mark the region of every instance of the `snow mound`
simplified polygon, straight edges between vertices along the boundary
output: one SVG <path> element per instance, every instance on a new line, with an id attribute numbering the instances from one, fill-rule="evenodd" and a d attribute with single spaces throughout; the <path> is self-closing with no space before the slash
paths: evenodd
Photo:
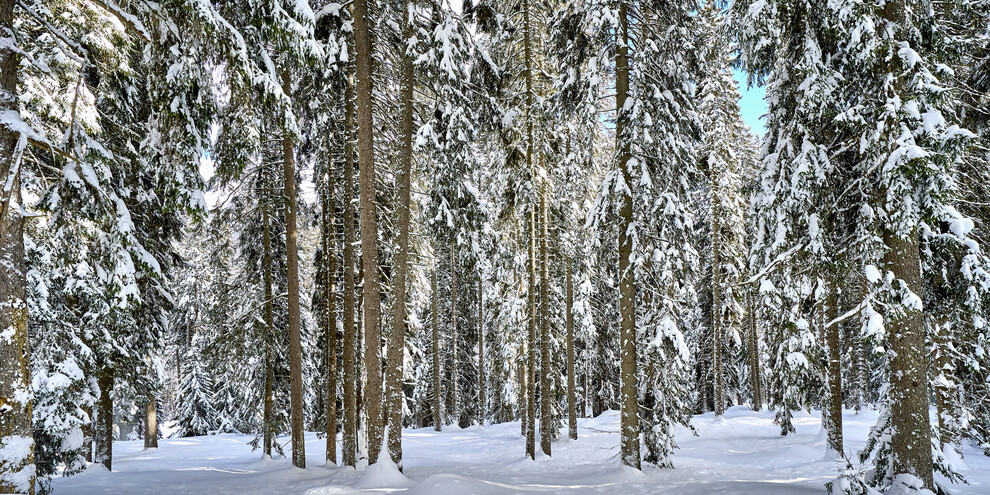
<path id="1" fill-rule="evenodd" d="M 365 469 L 361 478 L 354 486 L 361 489 L 380 488 L 404 488 L 412 486 L 414 482 L 402 474 L 393 462 L 388 458 L 388 454 L 383 452 L 380 460 Z"/>

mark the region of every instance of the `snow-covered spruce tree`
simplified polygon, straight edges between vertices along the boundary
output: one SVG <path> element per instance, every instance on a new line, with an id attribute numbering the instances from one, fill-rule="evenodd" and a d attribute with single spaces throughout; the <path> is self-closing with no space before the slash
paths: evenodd
<path id="1" fill-rule="evenodd" d="M 750 265 L 764 306 L 772 309 L 767 312 L 768 380 L 769 405 L 777 409 L 777 421 L 783 434 L 794 431 L 790 411 L 815 405 L 823 386 L 823 350 L 818 336 L 826 287 L 834 272 L 828 240 L 833 239 L 837 214 L 832 195 L 842 158 L 834 152 L 840 137 L 833 122 L 839 110 L 832 99 L 840 81 L 830 55 L 836 44 L 827 6 L 785 1 L 750 9 L 747 1 L 734 4 L 742 64 L 757 81 L 766 81 L 769 106 L 767 118 L 768 133 L 763 146 L 761 171 L 751 200 L 756 230 L 751 246 Z"/>
<path id="2" fill-rule="evenodd" d="M 571 437 L 576 439 L 577 392 L 583 382 L 578 375 L 586 375 L 577 363 L 577 340 L 587 342 L 590 321 L 587 280 L 595 233 L 584 226 L 593 204 L 594 190 L 611 164 L 602 159 L 603 147 L 610 145 L 606 130 L 600 117 L 602 97 L 607 95 L 606 80 L 598 70 L 598 62 L 589 60 L 588 48 L 592 45 L 591 34 L 572 10 L 573 4 L 564 3 L 553 14 L 550 30 L 550 42 L 555 58 L 563 68 L 556 75 L 550 97 L 552 112 L 560 117 L 554 120 L 556 140 L 552 145 L 562 164 L 551 169 L 550 176 L 557 211 L 554 215 L 562 267 L 564 272 L 562 292 L 566 294 L 565 302 L 568 430 Z"/>
<path id="3" fill-rule="evenodd" d="M 955 299 L 955 311 L 946 313 L 949 334 L 940 341 L 956 343 L 948 348 L 936 349 L 940 356 L 948 358 L 949 363 L 934 361 L 930 373 L 936 380 L 946 364 L 950 365 L 945 382 L 937 381 L 942 393 L 947 392 L 950 405 L 955 398 L 955 408 L 938 406 L 942 443 L 951 443 L 957 433 L 973 440 L 982 448 L 985 454 L 990 455 L 990 384 L 987 373 L 990 356 L 990 325 L 986 322 L 990 314 L 990 293 L 978 282 L 986 277 L 985 254 L 972 253 L 951 236 L 944 236 L 942 242 L 948 244 L 954 255 L 946 259 L 956 262 L 947 264 L 945 276 L 937 272 L 939 284 L 964 299 Z M 978 145 L 969 149 L 956 172 L 959 200 L 953 204 L 963 217 L 973 220 L 973 228 L 966 234 L 984 248 L 990 241 L 990 206 L 980 199 L 990 196 L 990 170 L 986 166 L 988 158 L 987 145 L 990 141 L 990 67 L 985 56 L 989 37 L 990 2 L 983 1 L 959 4 L 955 2 L 937 5 L 937 15 L 945 21 L 940 25 L 951 35 L 945 46 L 950 50 L 947 63 L 957 73 L 954 81 L 959 88 L 957 110 L 963 119 L 963 126 L 977 135 Z M 962 431 L 953 431 L 956 426 Z"/>
<path id="4" fill-rule="evenodd" d="M 744 205 L 741 195 L 740 173 L 742 154 L 738 147 L 751 138 L 748 130 L 741 120 L 738 104 L 740 96 L 730 68 L 732 58 L 722 13 L 713 1 L 702 7 L 700 20 L 705 30 L 702 45 L 708 49 L 705 58 L 705 75 L 700 82 L 698 92 L 698 111 L 704 131 L 704 139 L 700 154 L 703 161 L 701 168 L 708 177 L 703 202 L 707 207 L 707 260 L 710 267 L 709 279 L 710 317 L 709 336 L 711 347 L 710 363 L 713 388 L 712 402 L 716 416 L 723 415 L 728 397 L 740 395 L 736 389 L 732 395 L 727 388 L 727 377 L 737 360 L 740 338 L 742 307 L 737 288 L 745 269 L 744 252 Z"/>
<path id="5" fill-rule="evenodd" d="M 447 314 L 447 341 L 443 370 L 448 377 L 445 389 L 445 421 L 456 421 L 465 427 L 470 424 L 473 408 L 474 372 L 467 367 L 474 359 L 467 326 L 475 319 L 469 317 L 477 305 L 477 281 L 466 274 L 472 273 L 478 262 L 479 248 L 477 237 L 481 217 L 478 190 L 471 182 L 476 163 L 471 152 L 470 142 L 475 134 L 473 118 L 463 92 L 451 87 L 450 82 L 464 81 L 454 73 L 441 86 L 441 99 L 437 101 L 435 115 L 420 128 L 418 139 L 419 146 L 430 150 L 427 155 L 431 164 L 430 201 L 424 212 L 435 247 L 434 254 L 444 282 L 436 296 L 448 310 L 441 309 L 438 314 Z"/>
<path id="6" fill-rule="evenodd" d="M 214 390 L 215 386 L 204 349 L 206 340 L 201 334 L 192 336 L 192 343 L 187 350 L 183 360 L 182 381 L 180 388 L 180 394 L 182 402 L 177 410 L 176 423 L 182 427 L 180 435 L 185 436 L 193 436 L 204 435 L 216 429 L 216 423 L 217 417 L 214 405 Z"/>
<path id="7" fill-rule="evenodd" d="M 578 11 L 599 43 L 596 60 L 612 60 L 615 69 L 616 107 L 616 154 L 613 171 L 604 178 L 592 224 L 618 234 L 620 390 L 622 417 L 621 449 L 623 464 L 640 467 L 639 433 L 644 434 L 648 462 L 667 467 L 674 444 L 670 426 L 688 421 L 686 365 L 689 356 L 679 324 L 680 302 L 692 297 L 691 272 L 697 264 L 697 254 L 689 243 L 692 220 L 687 204 L 691 183 L 701 178 L 697 170 L 696 147 L 700 135 L 689 82 L 695 75 L 696 5 L 686 3 L 650 2 L 586 2 Z"/>
<path id="8" fill-rule="evenodd" d="M 980 246 L 968 236 L 973 221 L 959 214 L 954 205 L 958 193 L 953 183 L 962 149 L 974 134 L 959 127 L 954 95 L 952 71 L 945 64 L 950 62 L 948 30 L 925 2 L 894 1 L 879 9 L 867 3 L 850 2 L 840 12 L 840 18 L 847 22 L 843 32 L 848 38 L 843 55 L 850 92 L 861 103 L 845 112 L 843 120 L 859 124 L 863 132 L 858 141 L 861 153 L 856 172 L 875 187 L 868 194 L 874 213 L 871 224 L 881 239 L 876 248 L 881 267 L 868 274 L 885 306 L 884 321 L 888 338 L 890 377 L 886 410 L 881 419 L 890 418 L 886 429 L 879 423 L 874 433 L 882 435 L 875 459 L 876 471 L 870 483 L 880 486 L 902 485 L 909 488 L 934 490 L 933 469 L 953 477 L 942 461 L 938 438 L 933 439 L 928 415 L 929 401 L 926 347 L 927 333 L 923 271 L 938 266 L 927 254 L 940 254 L 935 236 L 949 234 L 956 237 L 958 246 L 964 246 L 972 264 Z M 879 27 L 865 36 L 855 36 L 864 22 Z M 973 270 L 968 276 L 978 285 L 987 285 Z"/>

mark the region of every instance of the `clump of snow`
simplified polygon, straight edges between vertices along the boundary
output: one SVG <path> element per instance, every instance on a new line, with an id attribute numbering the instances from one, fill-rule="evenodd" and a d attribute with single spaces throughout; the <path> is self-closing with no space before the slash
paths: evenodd
<path id="1" fill-rule="evenodd" d="M 403 475 L 389 457 L 387 450 L 383 449 L 379 457 L 378 462 L 369 466 L 365 469 L 361 478 L 354 486 L 358 488 L 370 489 L 371 488 L 403 488 L 411 486 L 414 484 L 410 479 Z"/>
<path id="2" fill-rule="evenodd" d="M 898 474 L 893 480 L 890 488 L 886 493 L 889 495 L 935 495 L 932 491 L 924 488 L 924 484 L 921 479 L 909 474 Z"/>
<path id="3" fill-rule="evenodd" d="M 870 283 L 877 283 L 881 279 L 881 275 L 879 271 L 875 266 L 871 265 L 866 265 L 864 268 L 864 273 L 866 277 Z"/>

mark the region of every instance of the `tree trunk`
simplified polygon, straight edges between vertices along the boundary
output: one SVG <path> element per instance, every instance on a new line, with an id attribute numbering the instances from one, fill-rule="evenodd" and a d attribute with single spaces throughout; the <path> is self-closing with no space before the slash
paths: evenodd
<path id="1" fill-rule="evenodd" d="M 632 194 L 626 193 L 620 198 L 618 247 L 620 299 L 620 353 L 621 451 L 622 463 L 640 470 L 637 382 L 635 285 L 632 261 L 632 244 L 627 232 L 633 224 Z M 628 44 L 628 27 L 627 8 L 624 2 L 619 4 L 615 70 L 616 76 L 616 106 L 617 110 L 616 131 L 620 151 L 617 164 L 628 191 L 632 181 L 628 164 L 632 158 L 627 129 L 629 116 L 625 108 L 629 87 Z"/>
<path id="2" fill-rule="evenodd" d="M 388 389 L 388 446 L 392 461 L 402 470 L 402 446 L 401 441 L 403 408 L 405 399 L 402 387 L 406 325 L 406 291 L 408 264 L 410 209 L 411 168 L 413 149 L 413 133 L 414 67 L 412 57 L 403 48 L 402 65 L 402 146 L 400 158 L 401 172 L 398 177 L 398 216 L 399 232 L 395 257 L 394 302 L 394 311 L 388 353 L 388 371 L 387 375 Z M 407 12 L 403 35 L 406 41 L 414 36 L 413 28 L 409 21 Z M 409 7 L 411 0 L 406 0 Z"/>
<path id="3" fill-rule="evenodd" d="M 933 464 L 931 447 L 926 353 L 924 316 L 921 308 L 902 305 L 904 310 L 901 314 L 888 314 L 886 323 L 889 344 L 892 354 L 890 362 L 889 393 L 892 429 L 891 442 L 894 475 L 905 473 L 919 477 L 928 489 L 933 489 Z M 912 291 L 915 295 L 922 294 L 923 290 L 920 268 L 920 253 L 917 233 L 913 232 L 904 239 L 887 229 L 883 229 L 882 236 L 887 249 L 884 255 L 884 264 L 897 280 L 895 289 Z"/>
<path id="4" fill-rule="evenodd" d="M 712 394 L 711 401 L 712 409 L 716 417 L 724 416 L 725 406 L 724 373 L 723 358 L 722 353 L 723 349 L 722 334 L 723 336 L 722 319 L 722 314 L 720 289 L 713 286 L 712 295 L 712 364 Z"/>
<path id="5" fill-rule="evenodd" d="M 367 421 L 369 465 L 377 462 L 379 453 L 383 446 L 384 420 L 382 413 L 383 390 L 380 321 L 380 303 L 377 242 L 378 230 L 376 215 L 375 168 L 373 125 L 372 60 L 371 31 L 367 0 L 355 0 L 353 5 L 356 73 L 356 90 L 360 195 L 360 222 L 362 259 L 364 280 L 363 287 L 363 320 L 365 343 L 364 359 L 366 370 L 366 381 L 363 400 L 367 416 Z"/>
<path id="6" fill-rule="evenodd" d="M 97 433 L 95 437 L 96 462 L 102 463 L 108 471 L 112 470 L 112 447 L 114 438 L 113 429 L 114 424 L 113 415 L 113 404 L 111 395 L 114 385 L 115 378 L 113 369 L 104 367 L 97 372 L 97 378 L 100 395 L 97 405 Z"/>
<path id="7" fill-rule="evenodd" d="M 711 294 L 711 327 L 712 405 L 715 416 L 720 417 L 724 415 L 726 402 L 724 362 L 723 352 L 724 348 L 723 337 L 725 332 L 724 327 L 724 301 L 723 286 L 725 278 L 722 266 L 723 261 L 722 254 L 720 222 L 713 207 L 710 217 L 712 265 Z M 714 171 L 710 173 L 712 185 L 711 192 L 712 196 L 711 201 L 713 205 L 719 199 L 715 197 L 717 193 L 717 175 Z"/>
<path id="8" fill-rule="evenodd" d="M 530 208 L 528 252 L 529 264 L 528 309 L 528 328 L 529 326 L 526 387 L 527 391 L 526 436 L 526 454 L 535 460 L 536 446 L 536 371 L 538 360 L 537 314 L 536 305 L 537 278 L 536 257 L 536 226 L 535 203 Z"/>
<path id="9" fill-rule="evenodd" d="M 534 70 L 532 30 L 531 7 L 530 0 L 523 0 L 522 8 L 523 14 L 523 23 L 526 100 L 526 163 L 530 173 L 531 199 L 529 207 L 529 233 L 528 248 L 529 270 L 528 304 L 529 348 L 527 368 L 527 379 L 526 454 L 535 460 L 535 417 L 536 413 L 535 394 L 535 384 L 537 356 L 537 331 L 536 294 L 537 280 L 535 244 L 536 240 L 536 172 L 533 157 L 535 147 L 532 110 L 534 103 Z"/>
<path id="10" fill-rule="evenodd" d="M 0 467 L 0 493 L 34 492 L 35 477 L 32 473 L 25 483 L 14 483 L 13 478 L 20 478 L 26 469 L 33 473 L 34 449 L 32 430 L 32 405 L 30 399 L 30 350 L 28 336 L 23 228 L 23 218 L 21 214 L 20 173 L 21 155 L 26 145 L 25 138 L 7 126 L 0 126 L 0 176 L 11 179 L 10 189 L 5 192 L 0 209 L 0 302 L 0 327 L 11 334 L 0 337 L 0 412 L 0 450 L 15 443 L 28 443 L 28 454 L 22 459 L 7 459 Z M 18 109 L 17 77 L 19 70 L 19 56 L 9 41 L 0 48 L 0 111 L 16 113 Z M 12 32 L 15 0 L 2 0 L 0 4 L 0 26 L 6 34 Z"/>
<path id="11" fill-rule="evenodd" d="M 578 438 L 577 431 L 577 413 L 576 406 L 575 373 L 574 339 L 573 326 L 573 296 L 572 267 L 569 259 L 565 266 L 566 272 L 566 306 L 565 310 L 566 340 L 567 368 L 567 396 L 568 418 L 568 434 L 570 438 L 575 440 Z"/>
<path id="12" fill-rule="evenodd" d="M 343 419 L 342 455 L 344 464 L 352 467 L 356 467 L 358 406 L 357 397 L 357 341 L 355 315 L 355 255 L 354 251 L 355 233 L 354 188 L 354 173 L 355 151 L 352 139 L 348 139 L 345 145 L 345 156 L 344 166 L 345 188 L 343 216 L 344 241 L 343 246 L 344 281 L 343 294 L 343 319 L 344 327 L 342 356 L 344 368 L 343 399 L 344 412 Z M 345 93 L 345 118 L 348 128 L 352 129 L 355 121 L 354 86 L 352 77 L 348 77 Z M 351 130 L 349 138 L 354 136 Z"/>
<path id="13" fill-rule="evenodd" d="M 762 390 L 761 370 L 757 321 L 757 311 L 755 301 L 756 297 L 753 290 L 750 290 L 747 297 L 748 301 L 748 356 L 753 409 L 755 411 L 761 411 L 764 400 Z"/>
<path id="14" fill-rule="evenodd" d="M 335 286 L 336 274 L 335 240 L 333 236 L 335 229 L 333 222 L 334 205 L 331 185 L 325 184 L 329 190 L 324 192 L 324 201 L 322 215 L 322 247 L 324 259 L 324 268 L 325 280 L 323 285 L 325 306 L 325 337 L 326 341 L 327 379 L 325 412 L 326 418 L 326 461 L 337 465 L 336 445 L 337 425 L 336 393 L 337 389 L 337 331 Z"/>
<path id="15" fill-rule="evenodd" d="M 442 417 L 441 401 L 442 397 L 441 388 L 441 351 L 439 333 L 439 304 L 438 285 L 437 281 L 438 277 L 439 265 L 433 270 L 432 285 L 432 305 L 431 312 L 433 321 L 432 321 L 433 383 L 432 412 L 434 431 L 441 431 L 443 422 Z"/>
<path id="16" fill-rule="evenodd" d="M 549 293 L 550 278 L 549 273 L 548 226 L 547 192 L 545 185 L 540 187 L 541 233 L 540 253 L 541 261 L 540 300 L 540 315 L 541 389 L 540 393 L 541 405 L 540 409 L 541 421 L 541 449 L 545 455 L 551 456 L 551 441 L 555 436 L 553 414 L 551 403 L 554 395 L 551 390 L 551 371 L 554 367 L 551 362 L 550 348 Z"/>
<path id="17" fill-rule="evenodd" d="M 526 353 L 524 347 L 517 362 L 517 378 L 519 389 L 517 396 L 517 407 L 519 411 L 521 430 L 520 434 L 525 437 L 528 432 L 527 428 L 528 424 L 528 396 L 527 383 L 528 379 L 526 363 L 524 357 Z"/>
<path id="18" fill-rule="evenodd" d="M 828 410 L 828 446 L 830 451 L 837 454 L 843 454 L 842 408 L 843 404 L 843 398 L 841 376 L 841 352 L 839 338 L 839 323 L 832 323 L 839 317 L 837 292 L 834 287 L 829 290 L 827 303 L 828 309 L 826 325 L 824 329 L 828 361 L 827 380 L 829 405 Z"/>
<path id="19" fill-rule="evenodd" d="M 486 419 L 486 379 L 485 360 L 484 303 L 483 281 L 479 270 L 478 319 L 478 360 L 479 364 L 478 373 L 479 380 L 478 401 L 478 417 L 479 425 L 484 426 Z"/>
<path id="20" fill-rule="evenodd" d="M 447 405 L 448 413 L 452 420 L 459 420 L 460 413 L 459 382 L 459 378 L 458 327 L 457 294 L 457 275 L 456 252 L 456 244 L 452 243 L 451 248 L 450 264 L 451 288 L 451 314 L 450 312 L 451 326 L 450 336 L 451 342 L 450 348 L 451 364 L 451 379 L 449 385 L 450 392 Z"/>
<path id="21" fill-rule="evenodd" d="M 263 408 L 263 456 L 271 459 L 274 438 L 273 397 L 274 367 L 274 357 L 273 346 L 275 338 L 273 306 L 272 246 L 271 239 L 271 221 L 269 210 L 271 203 L 267 201 L 262 206 L 263 240 L 263 278 L 265 299 L 264 304 L 264 315 L 266 334 L 264 343 L 265 369 Z"/>
<path id="22" fill-rule="evenodd" d="M 145 411 L 145 426 L 144 445 L 145 449 L 158 448 L 158 429 L 156 395 L 149 393 Z"/>
<path id="23" fill-rule="evenodd" d="M 283 129 L 283 156 L 286 234 L 287 287 L 288 291 L 288 321 L 290 365 L 290 397 L 292 460 L 293 465 L 300 468 L 306 468 L 304 429 L 304 419 L 302 363 L 297 236 L 296 227 L 296 213 L 297 207 L 295 185 L 295 170 L 294 143 L 288 129 Z M 283 92 L 287 95 L 291 95 L 291 89 L 288 72 L 283 72 Z"/>

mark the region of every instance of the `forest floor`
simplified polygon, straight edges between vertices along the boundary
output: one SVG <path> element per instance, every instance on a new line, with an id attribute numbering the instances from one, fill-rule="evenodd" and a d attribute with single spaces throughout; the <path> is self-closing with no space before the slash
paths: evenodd
<path id="1" fill-rule="evenodd" d="M 526 459 L 518 422 L 463 429 L 451 426 L 438 433 L 429 428 L 403 431 L 405 476 L 387 469 L 357 471 L 324 465 L 325 440 L 307 433 L 307 470 L 294 469 L 286 458 L 264 460 L 247 444 L 253 436 L 232 434 L 161 440 L 158 450 L 143 450 L 142 441 L 115 442 L 114 473 L 95 465 L 76 476 L 54 480 L 54 495 L 127 494 L 224 494 L 239 495 L 272 494 L 328 495 L 360 493 L 401 493 L 431 495 L 485 495 L 554 493 L 675 494 L 786 494 L 825 493 L 824 483 L 836 477 L 841 464 L 824 456 L 825 444 L 818 413 L 796 413 L 797 434 L 781 437 L 771 411 L 753 412 L 746 407 L 732 407 L 721 422 L 708 413 L 692 419 L 697 437 L 684 427 L 677 430 L 678 449 L 673 457 L 674 469 L 645 468 L 642 473 L 618 464 L 618 412 L 612 411 L 592 419 L 579 419 L 579 440 L 560 439 L 553 444 L 553 458 Z M 973 446 L 965 447 L 964 458 L 953 461 L 970 484 L 950 486 L 953 495 L 990 494 L 990 459 Z M 866 409 L 858 414 L 850 411 L 843 416 L 847 455 L 854 459 L 878 415 Z"/>

